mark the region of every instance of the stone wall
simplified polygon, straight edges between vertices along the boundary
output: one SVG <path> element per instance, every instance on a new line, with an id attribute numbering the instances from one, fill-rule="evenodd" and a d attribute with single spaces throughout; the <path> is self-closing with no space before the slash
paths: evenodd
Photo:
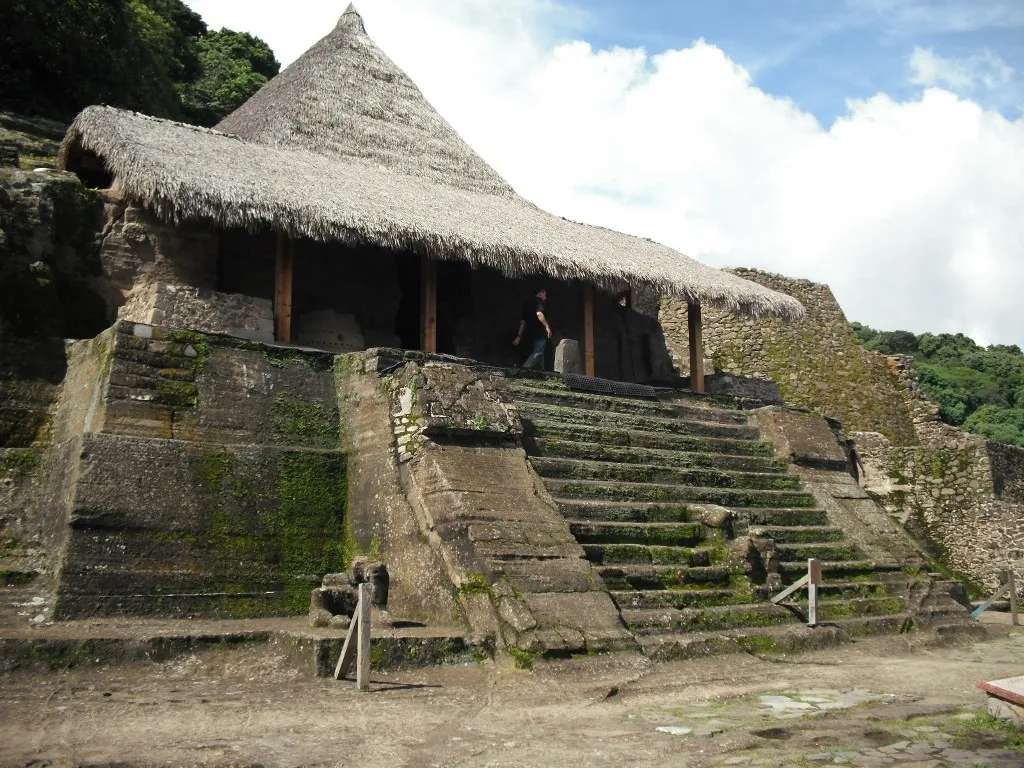
<path id="1" fill-rule="evenodd" d="M 862 349 L 828 286 L 740 268 L 734 273 L 799 299 L 807 311 L 805 320 L 788 325 L 773 319 L 756 321 L 711 309 L 704 312 L 705 357 L 710 369 L 774 380 L 788 402 L 837 419 L 855 439 L 868 473 L 864 486 L 929 552 L 936 566 L 966 579 L 978 594 L 995 585 L 1008 559 L 1024 556 L 1024 450 L 996 444 L 941 423 L 938 406 L 922 398 L 912 357 L 888 357 Z M 667 340 L 685 371 L 687 356 L 686 303 L 670 299 L 662 301 L 660 316 Z"/>
<path id="2" fill-rule="evenodd" d="M 85 189 L 73 174 L 48 169 L 28 170 L 0 166 L 0 338 L 91 337 L 105 328 L 109 322 L 100 289 L 101 271 L 97 256 L 97 235 L 102 226 L 103 203 L 98 193 Z"/>
<path id="3" fill-rule="evenodd" d="M 119 317 L 124 320 L 175 329 L 192 329 L 229 335 L 245 339 L 270 343 L 274 341 L 273 301 L 236 293 L 230 294 L 184 285 L 171 284 L 157 281 L 141 284 L 128 294 L 126 302 L 119 310 Z"/>
<path id="4" fill-rule="evenodd" d="M 913 444 L 916 440 L 913 425 L 902 399 L 899 379 L 887 358 L 862 349 L 828 286 L 747 269 L 730 270 L 740 276 L 799 299 L 808 313 L 803 321 L 787 324 L 775 318 L 755 320 L 708 307 L 702 312 L 706 372 L 721 371 L 737 375 L 771 379 L 777 383 L 786 402 L 840 420 L 847 429 L 882 432 L 897 444 Z M 661 304 L 660 318 L 667 340 L 684 375 L 688 374 L 688 340 L 686 302 L 667 297 Z"/>
<path id="5" fill-rule="evenodd" d="M 46 513 L 53 538 L 47 549 L 56 555 L 54 616 L 58 618 L 119 614 L 245 616 L 305 613 L 310 591 L 326 573 L 344 570 L 347 456 L 341 449 L 332 355 L 263 346 L 242 340 L 191 333 L 175 333 L 144 325 L 122 323 L 96 342 L 80 342 L 72 348 L 70 368 L 54 420 Z"/>

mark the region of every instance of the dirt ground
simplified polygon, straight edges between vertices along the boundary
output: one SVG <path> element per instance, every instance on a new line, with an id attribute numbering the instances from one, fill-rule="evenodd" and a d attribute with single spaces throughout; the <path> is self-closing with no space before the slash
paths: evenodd
<path id="1" fill-rule="evenodd" d="M 189 656 L 161 664 L 79 668 L 59 673 L 17 673 L 0 680 L 0 766 L 82 765 L 323 766 L 654 766 L 811 765 L 1024 766 L 1024 741 L 983 716 L 986 697 L 974 686 L 979 680 L 1024 675 L 1024 630 L 990 626 L 988 641 L 936 648 L 925 634 L 873 638 L 839 648 L 769 659 L 740 655 L 655 664 L 637 655 L 620 654 L 538 663 L 528 671 L 503 662 L 374 674 L 373 690 L 361 694 L 350 681 L 298 679 L 268 647 L 256 646 Z"/>

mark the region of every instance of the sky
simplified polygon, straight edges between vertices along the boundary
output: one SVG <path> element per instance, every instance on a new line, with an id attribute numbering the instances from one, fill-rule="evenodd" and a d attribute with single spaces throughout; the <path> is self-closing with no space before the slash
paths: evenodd
<path id="1" fill-rule="evenodd" d="M 357 4 L 371 38 L 416 82 L 432 104 L 519 193 L 553 213 L 657 240 L 710 265 L 750 267 L 829 284 L 848 317 L 879 329 L 964 333 L 984 344 L 1024 344 L 1024 0 L 430 0 L 361 0 Z M 285 66 L 332 29 L 348 0 L 185 0 L 212 27 L 246 31 L 265 39 Z"/>

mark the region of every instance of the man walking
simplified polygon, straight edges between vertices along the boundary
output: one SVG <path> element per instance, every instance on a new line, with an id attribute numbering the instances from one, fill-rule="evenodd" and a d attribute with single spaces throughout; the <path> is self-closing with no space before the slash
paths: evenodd
<path id="1" fill-rule="evenodd" d="M 517 335 L 513 341 L 513 346 L 518 346 L 524 340 L 532 344 L 531 351 L 523 364 L 522 368 L 542 370 L 544 365 L 547 342 L 551 337 L 552 333 L 550 325 L 546 318 L 546 309 L 547 293 L 546 288 L 540 288 L 533 297 L 526 302 L 523 306 L 519 328 Z"/>

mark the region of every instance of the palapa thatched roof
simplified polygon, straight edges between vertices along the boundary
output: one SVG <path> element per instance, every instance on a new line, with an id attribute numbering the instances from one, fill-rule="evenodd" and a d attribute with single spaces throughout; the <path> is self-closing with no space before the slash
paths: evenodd
<path id="1" fill-rule="evenodd" d="M 65 167 L 84 151 L 98 156 L 117 179 L 123 193 L 170 221 L 208 221 L 224 227 L 272 228 L 315 240 L 374 244 L 492 267 L 513 276 L 543 273 L 557 279 L 585 279 L 613 289 L 627 282 L 754 316 L 777 315 L 790 319 L 801 317 L 804 309 L 795 299 L 698 262 L 653 241 L 570 221 L 547 213 L 521 197 L 459 137 L 453 128 L 432 108 L 415 85 L 367 36 L 361 18 L 351 5 L 334 30 L 211 131 L 108 107 L 87 107 L 70 126 L 60 156 Z"/>

